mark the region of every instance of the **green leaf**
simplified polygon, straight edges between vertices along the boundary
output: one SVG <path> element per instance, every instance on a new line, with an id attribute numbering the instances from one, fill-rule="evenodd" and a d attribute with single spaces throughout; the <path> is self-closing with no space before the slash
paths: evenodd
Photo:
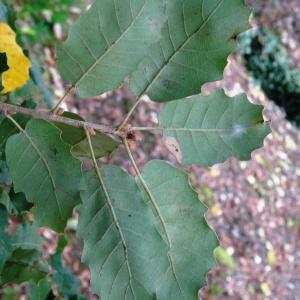
<path id="1" fill-rule="evenodd" d="M 37 230 L 36 224 L 32 224 L 26 223 L 21 225 L 20 225 L 18 229 L 17 230 L 16 235 L 12 237 L 12 245 L 14 249 L 33 250 L 34 250 L 41 253 L 42 251 L 42 239 L 38 233 Z"/>
<path id="2" fill-rule="evenodd" d="M 5 187 L 9 187 L 12 183 L 12 181 L 6 162 L 4 160 L 0 160 L 0 184 Z M 2 152 L 2 158 L 4 156 Z"/>
<path id="3" fill-rule="evenodd" d="M 28 202 L 24 194 L 22 193 L 14 193 L 13 189 L 12 188 L 9 194 L 10 199 L 16 211 L 14 212 L 19 215 L 31 209 L 33 205 L 32 203 Z"/>
<path id="4" fill-rule="evenodd" d="M 57 231 L 63 231 L 67 221 L 71 217 L 73 209 L 80 201 L 79 192 L 79 185 L 81 178 L 81 163 L 70 154 L 70 146 L 64 143 L 60 138 L 61 131 L 46 121 L 38 120 L 32 120 L 27 123 L 26 129 L 21 131 L 20 133 L 9 138 L 6 147 L 7 162 L 13 179 L 15 193 L 22 192 L 25 194 L 26 198 L 34 203 L 33 211 L 38 225 L 43 226 L 48 226 Z"/>
<path id="5" fill-rule="evenodd" d="M 16 235 L 9 239 L 13 250 L 12 254 L 8 260 L 6 261 L 1 274 L 1 280 L 2 284 L 9 283 L 22 283 L 26 281 L 33 282 L 37 282 L 47 274 L 48 268 L 46 264 L 42 259 L 42 239 L 38 234 L 36 224 L 22 224 L 17 230 Z"/>
<path id="6" fill-rule="evenodd" d="M 56 122 L 55 126 L 59 128 L 62 132 L 61 136 L 64 141 L 72 146 L 71 152 L 75 157 L 82 158 L 90 158 L 90 152 L 88 142 L 86 138 L 86 134 L 82 128 L 73 127 L 65 124 Z M 97 159 L 103 157 L 108 156 L 122 143 L 118 140 L 117 140 L 111 136 L 99 132 L 95 132 L 97 133 L 91 137 L 92 142 L 95 154 Z M 63 116 L 69 118 L 77 120 L 84 121 L 85 120 L 78 115 L 70 112 L 64 112 Z"/>
<path id="7" fill-rule="evenodd" d="M 3 230 L 7 227 L 8 223 L 8 215 L 6 207 L 1 204 L 0 205 L 0 233 L 4 231 Z"/>
<path id="8" fill-rule="evenodd" d="M 68 299 L 75 296 L 79 294 L 79 289 L 81 284 L 79 278 L 78 278 L 72 273 L 70 269 L 63 266 L 61 254 L 55 254 L 55 255 L 51 257 L 51 264 L 54 271 L 53 279 L 61 295 L 63 295 L 64 299 Z"/>
<path id="9" fill-rule="evenodd" d="M 6 263 L 2 271 L 1 276 L 1 280 L 0 280 L 2 284 L 10 283 L 17 283 L 17 284 L 25 282 L 37 282 L 41 279 L 45 277 L 49 271 L 46 264 L 40 260 L 41 255 L 34 250 L 16 249 L 11 257 Z"/>
<path id="10" fill-rule="evenodd" d="M 13 250 L 9 236 L 4 232 L 3 233 L 0 229 L 0 274 L 7 260 L 11 257 Z M 0 282 L 1 280 L 1 274 L 0 276 Z M 1 210 L 1 206 L 0 204 L 0 208 Z"/>
<path id="11" fill-rule="evenodd" d="M 9 119 L 5 118 L 0 124 L 0 150 L 1 152 L 5 150 L 5 146 L 7 141 L 9 137 L 19 132 L 17 128 L 12 123 Z M 23 127 L 25 127 L 25 126 L 30 119 L 30 117 L 24 115 L 18 114 L 17 114 L 12 117 Z"/>
<path id="12" fill-rule="evenodd" d="M 62 132 L 61 136 L 63 140 L 64 141 L 70 145 L 74 146 L 75 145 L 81 141 L 86 138 L 86 136 L 84 130 L 80 128 L 75 127 L 62 123 L 58 122 L 54 122 L 55 126 L 59 128 Z M 70 119 L 74 120 L 85 121 L 82 117 L 77 114 L 70 112 L 64 112 L 62 116 Z"/>
<path id="13" fill-rule="evenodd" d="M 121 143 L 120 141 L 108 135 L 98 132 L 97 131 L 96 135 L 91 136 L 91 140 L 94 148 L 95 156 L 97 159 L 103 157 L 109 156 L 116 148 L 118 148 Z M 88 142 L 86 138 L 74 146 L 73 146 L 71 151 L 74 156 L 83 158 L 88 157 L 86 158 L 91 158 Z"/>
<path id="14" fill-rule="evenodd" d="M 163 12 L 163 4 L 161 0 L 96 0 L 89 10 L 83 14 L 77 23 L 71 28 L 69 36 L 66 42 L 57 50 L 58 68 L 63 78 L 78 88 L 79 93 L 81 97 L 95 96 L 118 87 L 122 83 L 126 76 L 130 74 L 145 55 L 149 46 L 158 41 L 160 37 L 160 31 L 165 19 Z"/>
<path id="15" fill-rule="evenodd" d="M 2 204 L 6 209 L 9 214 L 14 214 L 16 213 L 16 209 L 9 196 L 7 192 L 8 191 L 2 190 L 0 188 L 0 204 Z"/>
<path id="16" fill-rule="evenodd" d="M 78 234 L 84 241 L 84 249 L 82 259 L 91 269 L 91 285 L 94 292 L 101 296 L 102 300 L 115 299 L 135 299 L 152 300 L 155 293 L 155 284 L 158 280 L 162 269 L 166 269 L 168 263 L 167 258 L 164 254 L 166 250 L 166 246 L 156 228 L 156 221 L 151 209 L 145 202 L 133 178 L 120 168 L 111 166 L 100 168 L 98 175 L 94 172 L 85 173 L 87 189 L 81 193 L 83 204 L 80 212 Z"/>
<path id="17" fill-rule="evenodd" d="M 245 95 L 240 95 L 234 98 L 230 98 L 225 95 L 223 91 L 218 91 L 208 96 L 199 95 L 169 103 L 166 106 L 160 113 L 159 118 L 159 124 L 164 130 L 164 136 L 170 138 L 167 141 L 174 150 L 180 161 L 182 155 L 182 161 L 184 165 L 197 164 L 203 166 L 209 166 L 223 162 L 228 158 L 234 156 L 241 160 L 250 160 L 252 151 L 262 146 L 264 139 L 270 132 L 270 126 L 264 122 L 262 114 L 263 106 L 255 105 L 250 103 Z"/>
<path id="18" fill-rule="evenodd" d="M 47 297 L 51 291 L 51 287 L 49 281 L 47 277 L 46 277 L 42 279 L 36 284 L 32 284 L 30 290 L 29 300 L 43 300 L 48 299 Z"/>
<path id="19" fill-rule="evenodd" d="M 250 12 L 242 0 L 166 0 L 166 13 L 168 20 L 162 31 L 162 36 L 160 41 L 150 48 L 148 55 L 133 74 L 131 79 L 130 86 L 131 90 L 137 95 L 147 94 L 152 100 L 160 102 L 168 101 L 192 95 L 200 92 L 203 83 L 219 80 L 223 77 L 223 71 L 227 61 L 227 57 L 236 48 L 235 36 L 249 27 L 247 22 Z"/>
<path id="20" fill-rule="evenodd" d="M 216 265 L 213 255 L 213 251 L 218 245 L 218 241 L 216 236 L 212 229 L 208 226 L 204 215 L 207 210 L 205 206 L 199 199 L 197 194 L 190 185 L 188 175 L 163 161 L 153 160 L 146 165 L 143 174 L 137 180 L 141 188 L 146 188 L 145 198 L 153 207 L 157 219 L 161 224 L 163 229 L 162 233 L 168 245 L 168 250 L 163 254 L 168 257 L 168 265 L 163 274 L 159 274 L 159 279 L 156 296 L 158 300 L 167 300 L 198 299 L 198 290 L 205 285 L 205 277 L 207 272 Z"/>

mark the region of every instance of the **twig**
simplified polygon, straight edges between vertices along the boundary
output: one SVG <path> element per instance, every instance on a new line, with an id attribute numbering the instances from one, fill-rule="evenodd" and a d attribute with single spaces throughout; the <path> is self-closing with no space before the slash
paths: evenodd
<path id="1" fill-rule="evenodd" d="M 34 118 L 46 120 L 54 122 L 62 123 L 68 125 L 79 128 L 90 128 L 95 130 L 95 131 L 116 136 L 120 138 L 124 138 L 127 133 L 116 130 L 116 128 L 102 125 L 83 121 L 77 120 L 72 119 L 61 116 L 45 111 L 38 110 L 34 110 L 18 106 L 11 105 L 6 103 L 0 103 L 0 111 L 10 114 L 14 113 L 18 113 L 30 116 Z"/>
<path id="2" fill-rule="evenodd" d="M 74 87 L 73 84 L 65 93 L 63 96 L 56 105 L 52 111 L 55 114 L 57 114 L 59 110 L 60 106 L 67 98 L 70 94 Z"/>
<path id="3" fill-rule="evenodd" d="M 130 110 L 121 124 L 118 128 L 119 131 L 124 128 L 131 116 L 139 104 L 141 103 L 142 99 L 143 98 L 139 97 L 136 102 Z"/>

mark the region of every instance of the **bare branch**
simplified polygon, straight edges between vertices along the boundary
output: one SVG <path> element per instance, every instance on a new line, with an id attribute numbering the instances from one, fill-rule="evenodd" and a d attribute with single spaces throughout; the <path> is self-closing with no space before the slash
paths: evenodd
<path id="1" fill-rule="evenodd" d="M 11 105 L 6 103 L 0 103 L 0 111 L 6 114 L 11 114 L 18 113 L 30 116 L 34 118 L 46 120 L 54 122 L 57 122 L 79 128 L 90 128 L 95 131 L 116 136 L 122 138 L 126 137 L 126 132 L 116 130 L 116 128 L 102 125 L 83 121 L 77 120 L 72 119 L 57 115 L 47 111 L 38 110 L 34 110 L 18 106 Z"/>

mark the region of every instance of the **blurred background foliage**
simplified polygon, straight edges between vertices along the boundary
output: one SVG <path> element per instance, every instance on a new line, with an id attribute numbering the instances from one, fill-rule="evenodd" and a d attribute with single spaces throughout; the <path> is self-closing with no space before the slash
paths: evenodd
<path id="1" fill-rule="evenodd" d="M 30 45 L 34 45 L 39 44 L 43 46 L 53 46 L 56 41 L 66 34 L 70 20 L 72 16 L 72 12 L 79 12 L 78 5 L 83 1 L 73 0 L 50 0 L 46 1 L 34 0 L 19 1 L 11 0 L 6 0 L 6 4 L 12 8 L 11 13 L 11 18 L 19 21 L 21 25 L 19 32 L 21 37 Z"/>
<path id="2" fill-rule="evenodd" d="M 6 96 L 1 96 L 3 100 L 13 104 L 19 104 L 30 99 L 34 99 L 39 104 L 51 108 L 54 106 L 54 95 L 49 86 L 53 87 L 52 83 L 56 78 L 57 74 L 51 67 L 55 65 L 54 59 L 55 47 L 57 42 L 66 38 L 69 25 L 77 18 L 80 13 L 82 4 L 84 5 L 83 1 L 77 0 L 50 0 L 46 1 L 34 0 L 19 1 L 13 0 L 0 0 L 1 7 L 0 10 L 0 20 L 8 23 L 14 30 L 17 34 L 17 40 L 31 60 L 33 65 L 31 72 L 31 80 L 22 88 Z"/>
<path id="3" fill-rule="evenodd" d="M 269 6 L 265 7 L 262 2 L 260 5 L 256 3 L 252 21 L 254 28 L 239 37 L 239 49 L 238 53 L 241 57 L 250 75 L 261 88 L 268 98 L 272 100 L 285 111 L 287 119 L 300 128 L 300 72 L 290 55 L 286 46 L 283 40 L 282 31 L 279 30 L 278 26 L 272 25 L 276 20 L 269 21 L 269 23 L 262 22 L 264 12 L 263 8 L 267 9 L 267 16 L 272 16 L 272 11 L 280 9 L 280 3 L 277 1 L 269 1 Z M 294 25 L 296 25 L 296 21 L 293 21 Z"/>

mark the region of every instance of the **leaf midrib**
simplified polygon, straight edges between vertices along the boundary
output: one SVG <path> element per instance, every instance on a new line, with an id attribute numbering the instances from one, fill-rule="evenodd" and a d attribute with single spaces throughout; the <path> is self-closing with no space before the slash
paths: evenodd
<path id="1" fill-rule="evenodd" d="M 224 0 L 220 0 L 218 4 L 217 4 L 215 8 L 209 15 L 199 28 L 194 31 L 182 44 L 170 57 L 163 65 L 158 71 L 154 78 L 152 80 L 139 95 L 140 97 L 144 95 L 145 94 L 147 94 L 153 85 L 158 79 L 164 70 L 176 56 L 190 41 L 194 36 L 201 32 L 203 28 L 204 28 L 211 18 L 217 11 L 222 4 L 223 4 Z M 203 4 L 204 2 L 206 0 L 203 0 Z"/>
<path id="2" fill-rule="evenodd" d="M 89 69 L 85 71 L 82 75 L 73 85 L 75 87 L 77 87 L 86 76 L 102 61 L 105 56 L 109 54 L 112 49 L 123 37 L 131 28 L 135 22 L 142 12 L 148 0 L 145 0 L 144 4 L 143 5 L 138 13 L 132 20 L 131 22 L 125 31 L 121 34 L 119 38 L 110 45 L 95 61 Z M 101 27 L 101 24 L 98 25 Z M 98 12 L 98 8 L 97 6 L 97 10 Z M 106 39 L 104 35 L 105 41 Z M 101 20 L 97 21 L 100 22 L 100 21 Z"/>
<path id="3" fill-rule="evenodd" d="M 138 177 L 140 180 L 143 186 L 145 191 L 149 197 L 150 201 L 154 208 L 156 212 L 161 224 L 163 228 L 163 230 L 166 236 L 168 248 L 168 252 L 167 257 L 168 255 L 169 264 L 170 264 L 168 269 L 170 268 L 177 284 L 181 293 L 184 298 L 185 299 L 186 299 L 183 292 L 176 275 L 173 262 L 170 253 L 171 247 L 172 249 L 171 241 L 164 219 L 160 211 L 160 209 L 156 202 L 155 198 L 152 193 L 145 180 L 140 172 L 137 173 Z M 168 270 L 165 270 L 167 271 L 163 274 L 166 274 Z"/>
<path id="4" fill-rule="evenodd" d="M 62 209 L 60 205 L 58 197 L 56 193 L 57 188 L 55 182 L 55 181 L 50 168 L 46 160 L 43 155 L 38 148 L 30 136 L 27 132 L 27 131 L 20 127 L 21 128 L 18 128 L 27 139 L 34 149 L 40 158 L 46 168 L 46 169 L 51 180 L 51 183 L 53 190 L 54 197 L 58 208 L 59 214 L 60 219 L 63 221 L 63 218 Z"/>
<path id="5" fill-rule="evenodd" d="M 133 289 L 132 284 L 132 280 L 133 278 L 129 262 L 127 247 L 125 239 L 122 231 L 117 218 L 114 208 L 107 189 L 105 184 L 99 167 L 97 167 L 95 171 L 96 171 L 97 178 L 107 201 L 109 208 L 114 220 L 114 222 L 118 230 L 124 250 L 125 255 L 125 259 L 129 275 L 129 281 L 128 285 L 130 285 L 131 290 L 135 300 L 136 298 Z"/>
<path id="6" fill-rule="evenodd" d="M 241 129 L 242 130 L 247 130 L 262 126 L 266 124 L 267 123 L 259 123 L 252 126 L 245 127 L 241 127 L 233 128 L 235 127 L 229 128 L 193 128 L 175 127 L 163 127 L 160 129 L 167 131 L 179 131 L 198 132 L 230 132 Z"/>

